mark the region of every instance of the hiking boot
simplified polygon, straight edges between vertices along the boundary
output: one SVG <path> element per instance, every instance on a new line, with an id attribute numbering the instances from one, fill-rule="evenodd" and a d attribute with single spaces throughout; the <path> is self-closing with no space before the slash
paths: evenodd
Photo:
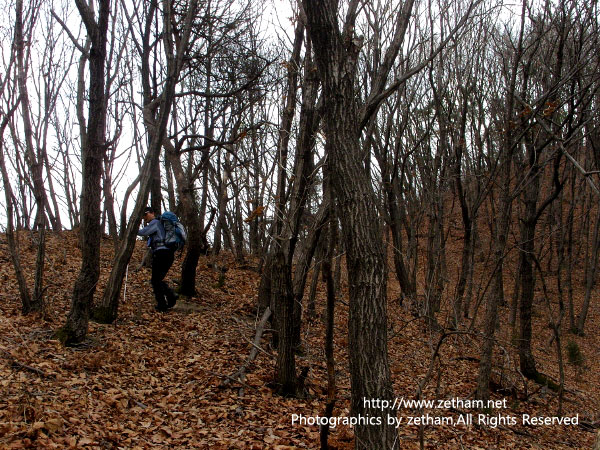
<path id="1" fill-rule="evenodd" d="M 179 297 L 179 295 L 178 294 L 174 294 L 174 296 L 168 300 L 167 308 L 170 309 L 174 307 Z"/>

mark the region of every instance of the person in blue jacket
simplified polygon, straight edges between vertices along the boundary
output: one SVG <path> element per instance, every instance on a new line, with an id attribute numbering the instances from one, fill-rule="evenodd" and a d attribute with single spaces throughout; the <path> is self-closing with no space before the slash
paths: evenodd
<path id="1" fill-rule="evenodd" d="M 148 236 L 148 246 L 152 248 L 152 275 L 151 282 L 156 300 L 157 304 L 155 310 L 162 312 L 166 311 L 174 306 L 178 297 L 175 293 L 164 280 L 166 275 L 174 261 L 174 255 L 175 251 L 167 247 L 164 242 L 165 238 L 165 231 L 163 226 L 152 207 L 145 207 L 143 218 L 146 226 L 138 231 L 138 236 Z"/>

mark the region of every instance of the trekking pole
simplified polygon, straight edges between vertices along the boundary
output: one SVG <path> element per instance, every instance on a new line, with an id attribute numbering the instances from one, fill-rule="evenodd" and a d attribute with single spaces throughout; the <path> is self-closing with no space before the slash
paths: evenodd
<path id="1" fill-rule="evenodd" d="M 123 303 L 127 302 L 126 301 L 126 293 L 127 287 L 128 271 L 128 267 L 129 265 L 127 264 L 125 280 L 124 293 L 124 298 Z"/>

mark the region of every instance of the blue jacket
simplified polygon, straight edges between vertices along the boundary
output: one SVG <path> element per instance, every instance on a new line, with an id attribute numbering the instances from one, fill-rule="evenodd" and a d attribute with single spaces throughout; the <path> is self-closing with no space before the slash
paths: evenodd
<path id="1" fill-rule="evenodd" d="M 153 252 L 163 249 L 168 249 L 164 244 L 165 236 L 166 234 L 163 226 L 159 219 L 155 218 L 146 226 L 138 231 L 137 236 L 148 236 L 148 245 L 152 248 Z"/>

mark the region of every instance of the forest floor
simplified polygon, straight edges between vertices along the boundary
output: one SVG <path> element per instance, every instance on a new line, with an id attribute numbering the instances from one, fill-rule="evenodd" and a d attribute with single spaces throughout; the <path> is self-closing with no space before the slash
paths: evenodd
<path id="1" fill-rule="evenodd" d="M 242 397 L 239 382 L 224 386 L 228 376 L 238 370 L 248 357 L 259 318 L 254 314 L 259 278 L 255 261 L 240 267 L 227 255 L 218 256 L 228 269 L 222 282 L 205 257 L 200 260 L 197 282 L 198 297 L 180 301 L 171 313 L 155 313 L 149 269 L 135 270 L 142 258 L 145 244 L 138 242 L 128 273 L 126 299 L 121 303 L 118 320 L 112 325 L 90 324 L 88 342 L 77 348 L 64 348 L 54 337 L 54 331 L 64 323 L 81 258 L 74 233 L 49 234 L 47 250 L 45 312 L 22 317 L 16 284 L 5 236 L 0 234 L 0 360 L 0 448 L 144 448 L 269 449 L 319 448 L 319 426 L 292 424 L 292 415 L 319 416 L 324 412 L 327 387 L 324 351 L 324 285 L 317 290 L 317 318 L 303 322 L 304 354 L 297 359 L 299 368 L 308 367 L 305 398 L 281 398 L 269 387 L 275 364 L 267 333 L 255 361 L 249 367 Z M 418 449 L 420 432 L 426 449 L 590 449 L 597 432 L 585 425 L 598 426 L 600 411 L 600 306 L 595 292 L 584 338 L 564 333 L 562 342 L 565 365 L 564 417 L 578 417 L 579 425 L 530 425 L 523 422 L 523 415 L 556 417 L 559 399 L 551 390 L 523 380 L 517 373 L 518 361 L 514 346 L 506 335 L 508 307 L 502 308 L 502 327 L 494 370 L 494 382 L 508 389 L 504 395 L 492 394 L 503 406 L 487 412 L 488 423 L 459 424 L 459 417 L 473 414 L 476 423 L 479 411 L 457 402 L 423 410 L 401 408 L 397 414 L 404 419 L 398 430 L 400 449 Z M 395 396 L 415 400 L 418 384 L 426 375 L 441 334 L 428 331 L 424 324 L 398 303 L 399 290 L 390 272 L 389 305 L 389 353 Z M 476 381 L 481 340 L 471 333 L 447 335 L 422 398 L 428 400 L 472 400 Z M 335 344 L 337 399 L 334 416 L 349 416 L 350 383 L 347 356 L 347 295 L 336 305 Z M 557 358 L 549 327 L 545 302 L 538 302 L 534 319 L 534 352 L 539 370 L 558 380 Z M 36 249 L 30 233 L 20 233 L 21 260 L 32 281 Z M 330 449 L 353 449 L 353 431 L 342 424 L 331 431 Z M 97 293 L 101 293 L 110 271 L 113 249 L 111 240 L 102 241 L 102 271 Z M 569 342 L 577 343 L 585 359 L 580 364 L 569 364 L 566 349 Z M 407 420 L 424 415 L 447 423 L 421 427 Z M 456 274 L 458 258 L 450 248 L 448 272 Z M 172 284 L 178 276 L 179 258 L 167 278 Z M 578 306 L 583 290 L 579 282 L 575 296 Z M 502 417 L 496 427 L 493 420 Z"/>

